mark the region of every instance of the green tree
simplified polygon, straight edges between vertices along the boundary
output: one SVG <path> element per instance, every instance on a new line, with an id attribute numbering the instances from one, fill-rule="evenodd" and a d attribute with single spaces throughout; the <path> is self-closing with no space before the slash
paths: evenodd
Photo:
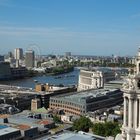
<path id="1" fill-rule="evenodd" d="M 29 70 L 27 72 L 27 76 L 32 77 L 37 75 L 39 73 L 37 71 Z"/>
<path id="2" fill-rule="evenodd" d="M 61 123 L 61 119 L 56 115 L 53 116 L 53 121 L 56 123 Z"/>
<path id="3" fill-rule="evenodd" d="M 99 123 L 93 124 L 92 130 L 94 134 L 104 136 L 104 137 L 109 136 L 115 136 L 119 133 L 121 132 L 120 129 L 120 125 L 116 122 L 107 122 L 103 123 Z"/>
<path id="4" fill-rule="evenodd" d="M 73 126 L 73 130 L 81 131 L 88 132 L 90 127 L 92 126 L 92 121 L 91 123 L 90 119 L 83 116 L 78 119 L 74 121 Z"/>
<path id="5" fill-rule="evenodd" d="M 97 123 L 93 124 L 92 130 L 93 132 L 94 133 L 98 135 L 104 136 L 105 134 L 105 125 L 102 123 Z"/>

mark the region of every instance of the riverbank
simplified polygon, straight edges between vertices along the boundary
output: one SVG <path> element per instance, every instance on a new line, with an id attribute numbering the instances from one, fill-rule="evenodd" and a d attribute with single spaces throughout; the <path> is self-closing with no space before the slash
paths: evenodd
<path id="1" fill-rule="evenodd" d="M 45 75 L 48 76 L 54 76 L 68 73 L 74 71 L 74 67 L 72 66 L 67 66 L 65 67 L 58 67 L 48 68 L 43 72 L 39 72 L 35 70 L 28 70 L 27 78 L 28 77 L 32 77 Z"/>
<path id="2" fill-rule="evenodd" d="M 75 68 L 73 68 L 75 69 L 71 72 L 58 75 L 63 78 L 57 78 L 57 76 L 55 75 L 38 75 L 33 77 L 29 77 L 27 78 L 14 80 L 4 81 L 0 81 L 0 84 L 10 85 L 12 86 L 16 86 L 25 87 L 34 88 L 36 83 L 35 84 L 35 80 L 39 82 L 40 83 L 47 83 L 55 85 L 59 85 L 62 84 L 66 86 L 71 85 L 77 85 L 78 81 L 79 70 Z"/>
<path id="3" fill-rule="evenodd" d="M 48 75 L 58 75 L 68 73 L 74 71 L 74 67 L 72 66 L 68 66 L 66 67 L 56 67 L 49 69 L 47 69 L 45 74 Z"/>

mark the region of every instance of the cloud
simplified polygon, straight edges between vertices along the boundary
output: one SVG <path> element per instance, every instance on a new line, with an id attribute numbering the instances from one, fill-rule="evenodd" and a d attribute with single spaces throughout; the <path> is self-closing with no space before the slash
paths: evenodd
<path id="1" fill-rule="evenodd" d="M 6 26 L 0 26 L 0 36 L 2 37 L 13 38 L 20 39 L 18 38 L 29 39 L 38 39 L 36 40 L 44 39 L 53 40 L 51 39 L 60 40 L 67 40 L 71 41 L 76 40 L 80 41 L 81 40 L 82 42 L 88 40 L 93 41 L 93 40 L 97 41 L 98 40 L 109 41 L 121 39 L 129 38 L 131 32 L 120 31 L 114 30 L 96 31 L 97 32 L 91 31 L 72 31 L 66 28 L 60 27 L 50 27 L 52 28 L 44 27 L 24 27 Z"/>
<path id="2" fill-rule="evenodd" d="M 0 29 L 0 35 L 12 35 L 19 36 L 34 35 L 40 35 L 47 34 L 47 33 L 60 31 L 62 29 L 57 28 L 59 29 L 55 28 L 50 29 L 48 28 L 40 28 L 26 27 L 17 27 L 5 26 L 1 26 Z"/>
<path id="3" fill-rule="evenodd" d="M 57 38 L 70 39 L 75 37 L 76 38 L 81 39 L 79 38 L 83 39 L 87 39 L 94 38 L 95 34 L 91 32 L 84 32 L 68 31 L 67 29 L 63 28 L 47 28 L 43 27 L 45 28 L 39 27 L 40 28 L 34 27 L 18 27 L 4 26 L 0 26 L 0 36 L 4 36 L 19 37 L 17 38 L 22 37 L 31 37 L 31 36 L 33 37 L 38 36 L 39 38 L 44 37 L 53 38 Z"/>
<path id="4" fill-rule="evenodd" d="M 99 54 L 101 53 L 112 54 L 112 52 L 121 52 L 125 54 L 126 52 L 126 47 L 132 48 L 131 47 L 135 46 L 135 43 L 139 40 L 139 36 L 132 38 L 131 32 L 121 32 L 116 30 L 112 31 L 114 30 L 96 31 L 97 32 L 90 31 L 84 32 L 86 31 L 72 31 L 65 28 L 54 27 L 50 28 L 46 27 L 17 27 L 10 25 L 12 26 L 0 26 L 0 46 L 5 46 L 5 48 L 10 47 L 14 49 L 16 45 L 17 47 L 21 46 L 25 46 L 28 44 L 38 44 L 44 53 L 46 52 L 50 52 L 54 51 L 56 53 L 61 53 L 65 51 L 71 51 L 76 53 L 79 54 L 79 53 L 84 54 L 90 54 L 94 53 Z"/>

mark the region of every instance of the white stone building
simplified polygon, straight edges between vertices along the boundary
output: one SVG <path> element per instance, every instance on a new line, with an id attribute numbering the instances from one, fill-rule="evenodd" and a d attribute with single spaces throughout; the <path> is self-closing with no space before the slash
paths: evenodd
<path id="1" fill-rule="evenodd" d="M 80 70 L 78 85 L 78 91 L 84 90 L 91 89 L 103 88 L 104 87 L 104 83 L 117 79 L 116 78 L 115 72 L 108 69 L 104 69 L 100 70 L 96 69 L 94 70 Z"/>
<path id="2" fill-rule="evenodd" d="M 136 58 L 136 73 L 133 75 L 129 76 L 126 83 L 125 82 L 123 86 L 124 96 L 124 117 L 122 129 L 122 140 L 140 140 L 140 50 L 139 48 L 138 54 Z"/>
<path id="3" fill-rule="evenodd" d="M 14 57 L 16 60 L 20 60 L 23 59 L 23 52 L 22 48 L 16 48 L 14 51 Z"/>
<path id="4" fill-rule="evenodd" d="M 80 70 L 78 85 L 78 91 L 86 90 L 89 89 L 93 89 L 102 88 L 104 86 L 104 82 L 103 75 L 101 71 L 94 71 Z"/>

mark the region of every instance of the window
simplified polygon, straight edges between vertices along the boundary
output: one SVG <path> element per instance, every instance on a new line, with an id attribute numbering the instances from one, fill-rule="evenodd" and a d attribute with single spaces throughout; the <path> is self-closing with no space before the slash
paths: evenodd
<path id="1" fill-rule="evenodd" d="M 140 80 L 138 80 L 137 86 L 140 90 Z"/>

